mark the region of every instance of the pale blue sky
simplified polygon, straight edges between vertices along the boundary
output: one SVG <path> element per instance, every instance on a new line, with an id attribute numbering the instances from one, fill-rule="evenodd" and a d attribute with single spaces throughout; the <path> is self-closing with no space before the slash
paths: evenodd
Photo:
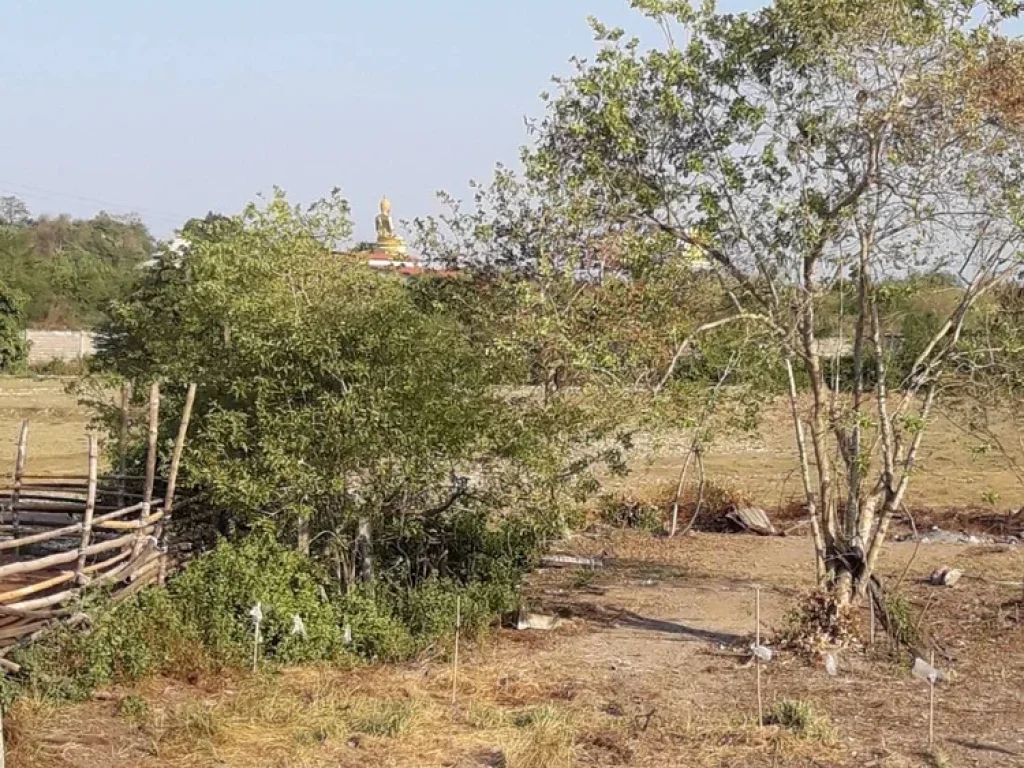
<path id="1" fill-rule="evenodd" d="M 36 213 L 62 211 L 89 216 L 98 209 L 138 212 L 163 237 L 189 217 L 212 210 L 235 213 L 258 192 L 279 184 L 294 200 L 309 201 L 339 185 L 353 204 L 357 237 L 370 238 L 377 200 L 385 191 L 394 201 L 396 217 L 407 218 L 436 210 L 433 193 L 441 188 L 463 195 L 469 178 L 486 178 L 496 161 L 513 163 L 526 136 L 522 118 L 542 112 L 538 97 L 553 74 L 568 72 L 568 57 L 594 50 L 586 18 L 590 13 L 611 24 L 635 27 L 638 18 L 625 0 L 294 0 L 285 3 L 260 0 L 46 0 L 0 0 L 0 194 L 18 194 Z M 732 10 L 754 5 L 754 0 L 733 0 L 723 5 Z"/>
<path id="2" fill-rule="evenodd" d="M 513 162 L 525 135 L 522 117 L 542 111 L 537 96 L 554 73 L 567 71 L 568 57 L 591 51 L 588 13 L 616 23 L 634 19 L 625 0 L 376 0 L 177 0 L 173 2 L 146 0 L 2 0 L 0 14 L 0 193 L 23 196 L 34 212 L 68 211 L 85 216 L 102 207 L 119 212 L 137 210 L 159 235 L 210 209 L 233 213 L 258 192 L 279 184 L 296 200 L 311 200 L 339 185 L 353 204 L 358 236 L 370 237 L 377 201 L 385 191 L 394 201 L 396 217 L 407 218 L 435 210 L 434 193 L 440 187 L 464 194 L 468 178 L 485 178 L 496 161 Z"/>

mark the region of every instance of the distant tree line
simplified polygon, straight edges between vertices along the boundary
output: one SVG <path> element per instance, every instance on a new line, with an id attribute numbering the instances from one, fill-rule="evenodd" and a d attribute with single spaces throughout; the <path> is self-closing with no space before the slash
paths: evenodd
<path id="1" fill-rule="evenodd" d="M 67 215 L 33 217 L 24 202 L 15 197 L 2 197 L 0 203 L 0 302 L 11 309 L 2 313 L 9 319 L 17 315 L 21 324 L 31 327 L 66 329 L 91 328 L 104 319 L 111 302 L 127 296 L 137 278 L 139 266 L 150 258 L 154 251 L 154 239 L 143 222 L 133 215 L 123 216 L 101 212 L 91 219 L 77 219 Z"/>

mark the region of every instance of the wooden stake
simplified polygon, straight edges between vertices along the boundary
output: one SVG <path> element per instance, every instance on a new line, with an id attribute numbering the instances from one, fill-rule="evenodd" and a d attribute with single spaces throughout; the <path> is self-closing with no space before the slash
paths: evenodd
<path id="1" fill-rule="evenodd" d="M 764 722 L 761 671 L 761 662 L 759 657 L 755 653 L 757 700 L 758 706 L 759 728 L 763 728 Z M 755 634 L 755 645 L 759 647 L 760 643 L 760 587 L 755 587 L 755 621 L 756 625 Z"/>
<path id="2" fill-rule="evenodd" d="M 457 697 L 457 683 L 459 652 L 459 647 L 461 620 L 461 596 L 457 596 L 456 607 L 455 630 L 452 682 L 452 701 L 453 707 L 456 703 Z"/>
<path id="3" fill-rule="evenodd" d="M 96 436 L 90 435 L 89 440 L 88 474 L 89 476 L 88 487 L 79 554 L 76 570 L 76 581 L 82 585 L 87 556 L 86 551 L 90 544 L 97 490 L 97 474 L 98 452 Z"/>
<path id="4" fill-rule="evenodd" d="M 14 478 L 11 502 L 13 533 L 14 539 L 18 538 L 20 531 L 20 515 L 18 507 L 27 456 L 27 449 L 29 422 L 27 419 L 22 421 L 18 442 L 15 463 Z"/>
<path id="5" fill-rule="evenodd" d="M 260 642 L 260 621 L 256 619 L 255 624 L 254 639 L 253 662 L 253 673 L 256 673 L 258 668 L 258 657 Z"/>
<path id="6" fill-rule="evenodd" d="M 869 644 L 873 645 L 875 641 L 875 608 L 873 596 L 869 596 L 870 625 L 869 634 Z"/>
<path id="7" fill-rule="evenodd" d="M 124 506 L 124 500 L 127 466 L 127 453 L 129 418 L 130 384 L 126 381 L 121 384 L 120 405 L 120 426 L 118 448 L 118 492 L 117 503 L 119 507 Z"/>
<path id="8" fill-rule="evenodd" d="M 193 382 L 188 388 L 182 417 L 174 446 L 169 473 L 167 490 L 164 504 L 165 514 L 165 524 L 169 520 L 172 510 L 178 472 L 184 444 L 192 413 L 197 387 Z"/>
<path id="9" fill-rule="evenodd" d="M 157 457 L 157 448 L 160 394 L 158 382 L 151 385 L 149 398 L 148 423 L 147 455 L 143 495 L 143 508 L 139 517 L 143 519 L 149 516 L 154 486 Z"/>
<path id="10" fill-rule="evenodd" d="M 171 520 L 178 473 L 184 445 L 190 421 L 196 394 L 196 383 L 191 383 L 188 388 L 181 420 L 175 442 L 169 471 L 167 488 L 163 505 L 164 516 L 158 525 L 154 534 L 158 542 L 163 542 L 165 528 L 170 525 Z M 166 564 L 167 554 L 162 559 L 158 583 L 163 584 L 166 578 Z"/>
<path id="11" fill-rule="evenodd" d="M 929 679 L 930 698 L 929 705 L 929 739 L 928 743 L 930 749 L 934 744 L 934 724 L 935 702 L 935 679 Z M 934 670 L 934 649 L 930 654 L 930 665 Z"/>

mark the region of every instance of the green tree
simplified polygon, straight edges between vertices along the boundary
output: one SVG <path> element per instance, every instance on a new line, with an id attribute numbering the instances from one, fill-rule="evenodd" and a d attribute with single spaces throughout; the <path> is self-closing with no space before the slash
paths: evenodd
<path id="1" fill-rule="evenodd" d="M 199 383 L 194 424 L 182 469 L 188 483 L 211 506 L 226 511 L 241 527 L 270 526 L 280 539 L 330 561 L 346 584 L 371 575 L 371 548 L 390 579 L 422 580 L 435 573 L 465 576 L 470 563 L 484 554 L 459 543 L 471 528 L 477 542 L 493 516 L 519 517 L 539 530 L 558 527 L 561 499 L 569 496 L 590 465 L 577 449 L 594 434 L 593 424 L 573 407 L 543 407 L 530 397 L 506 397 L 494 387 L 479 350 L 448 313 L 420 308 L 402 279 L 338 261 L 333 252 L 350 234 L 347 204 L 338 194 L 307 209 L 291 207 L 279 192 L 264 206 L 249 206 L 241 216 L 205 224 L 182 247 L 162 252 L 131 299 L 118 305 L 100 335 L 99 365 L 134 382 L 139 393 L 154 377 L 163 383 L 172 412 L 188 381 Z"/>
<path id="2" fill-rule="evenodd" d="M 30 216 L 28 207 L 22 200 L 14 196 L 4 196 L 0 198 L 0 225 L 7 225 L 7 226 L 23 224 L 28 221 Z"/>
<path id="3" fill-rule="evenodd" d="M 29 325 L 57 328 L 79 328 L 92 326 L 103 318 L 110 301 L 124 297 L 134 284 L 141 265 L 150 258 L 154 246 L 153 239 L 143 223 L 135 217 L 100 214 L 90 220 L 77 220 L 67 216 L 28 218 L 24 216 L 11 216 L 0 227 L 0 277 L 26 297 L 25 311 Z"/>
<path id="4" fill-rule="evenodd" d="M 24 339 L 23 310 L 23 299 L 2 281 L 0 281 L 0 372 L 9 372 L 18 367 L 23 361 L 27 353 L 27 346 Z"/>
<path id="5" fill-rule="evenodd" d="M 646 44 L 594 22 L 600 49 L 592 60 L 580 60 L 574 75 L 559 82 L 525 163 L 534 178 L 547 181 L 549 195 L 581 197 L 612 220 L 650 229 L 705 256 L 732 301 L 734 317 L 752 318 L 770 332 L 788 367 L 800 469 L 814 534 L 819 575 L 841 605 L 868 589 L 889 525 L 903 501 L 939 385 L 975 303 L 1014 273 L 1024 238 L 1020 200 L 1022 140 L 1001 109 L 969 86 L 970 73 L 1007 47 L 998 26 L 1010 8 L 939 0 L 887 3 L 782 0 L 761 12 L 731 16 L 672 0 L 633 0 L 632 5 L 659 23 L 665 37 L 661 45 Z M 951 311 L 943 315 L 895 393 L 888 388 L 883 285 L 909 269 L 955 271 L 962 292 Z M 841 283 L 852 287 L 854 299 L 838 325 L 852 327 L 852 397 L 840 397 L 826 379 L 819 317 Z M 805 412 L 796 394 L 798 367 L 809 382 L 812 406 Z"/>

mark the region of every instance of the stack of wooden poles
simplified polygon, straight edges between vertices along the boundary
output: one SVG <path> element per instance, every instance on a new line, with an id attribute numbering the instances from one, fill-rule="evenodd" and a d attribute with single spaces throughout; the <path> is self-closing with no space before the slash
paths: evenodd
<path id="1" fill-rule="evenodd" d="M 125 475 L 128 416 L 128 394 L 123 389 L 119 474 L 98 475 L 98 446 L 95 436 L 89 436 L 88 469 L 86 476 L 32 475 L 26 472 L 29 438 L 29 421 L 21 424 L 12 485 L 0 488 L 0 669 L 17 672 L 19 667 L 6 656 L 60 621 L 86 622 L 81 603 L 88 592 L 105 589 L 113 601 L 121 601 L 150 584 L 164 581 L 168 566 L 165 536 L 173 511 L 176 480 L 195 394 L 195 385 L 190 386 L 169 467 L 164 498 L 155 498 L 160 387 L 154 383 L 149 392 L 147 453 L 144 476 Z"/>

